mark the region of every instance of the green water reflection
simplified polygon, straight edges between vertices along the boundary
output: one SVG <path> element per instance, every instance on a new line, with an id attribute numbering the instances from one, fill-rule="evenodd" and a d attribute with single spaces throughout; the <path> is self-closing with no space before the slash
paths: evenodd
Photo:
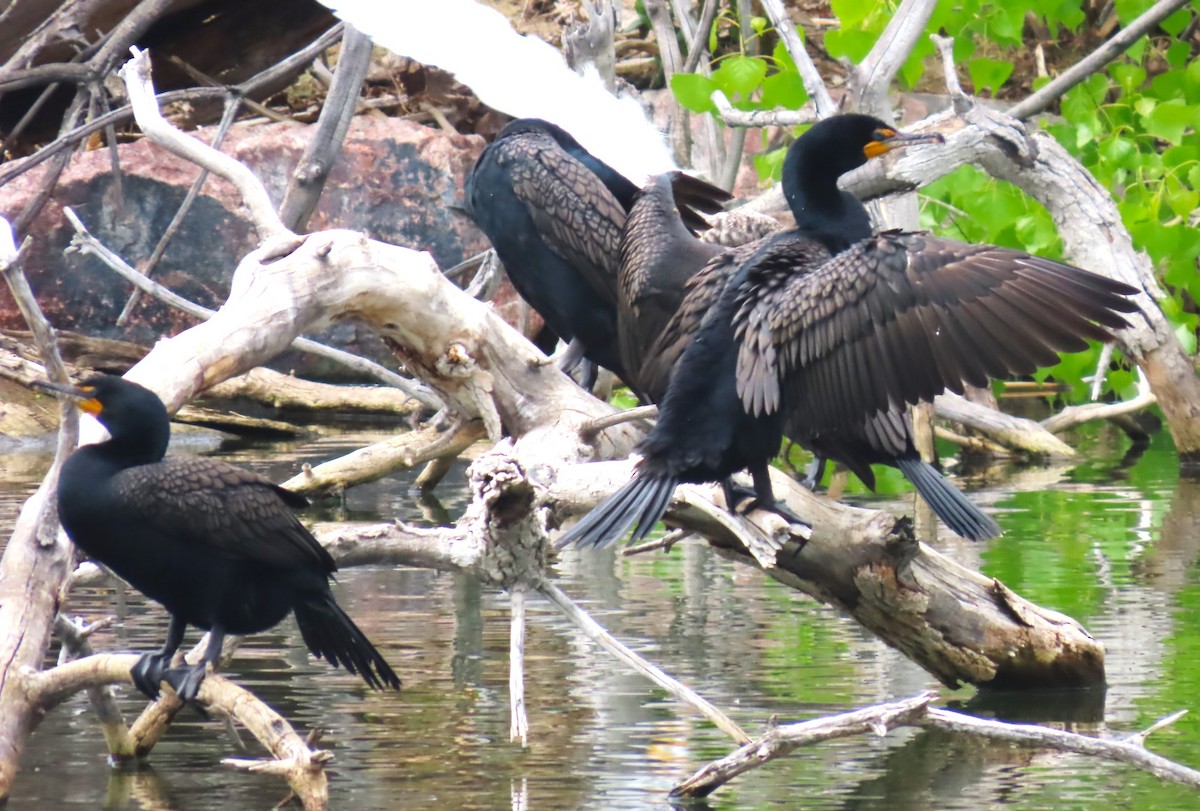
<path id="1" fill-rule="evenodd" d="M 342 573 L 337 596 L 395 667 L 406 684 L 400 695 L 370 694 L 357 679 L 308 658 L 291 623 L 253 638 L 229 671 L 304 730 L 320 725 L 336 758 L 330 781 L 334 807 L 435 809 L 562 808 L 663 809 L 671 785 L 732 746 L 721 733 L 584 640 L 549 606 L 531 600 L 526 665 L 531 748 L 522 750 L 508 742 L 508 616 L 506 595 L 461 578 L 396 567 L 370 567 Z M 1074 466 L 1020 470 L 971 494 L 995 513 L 1006 534 L 988 545 L 972 545 L 942 533 L 935 543 L 948 554 L 997 578 L 1033 601 L 1076 617 L 1108 647 L 1108 693 L 994 696 L 942 691 L 946 704 L 975 714 L 1041 722 L 1094 734 L 1127 735 L 1178 709 L 1192 709 L 1200 690 L 1200 594 L 1195 562 L 1200 546 L 1200 484 L 1179 478 L 1168 438 L 1160 435 L 1135 462 L 1124 458 L 1128 442 L 1108 429 L 1088 429 L 1079 440 L 1085 460 Z M 621 638 L 718 704 L 752 733 L 774 715 L 787 722 L 936 688 L 929 676 L 835 612 L 689 542 L 667 556 L 620 557 L 611 552 L 566 554 L 555 567 L 559 584 Z M 771 764 L 693 807 L 720 809 L 981 809 L 1200 808 L 1200 796 L 1111 763 L 902 729 L 883 738 L 835 740 Z M 270 779 L 226 772 L 219 759 L 242 754 L 218 723 L 184 717 L 155 751 L 150 770 L 113 774 L 105 764 L 102 738 L 81 698 L 50 714 L 31 742 L 10 804 L 14 808 L 213 809 L 271 807 L 286 791 Z M 100 649 L 143 649 L 157 644 L 166 625 L 162 610 L 108 589 L 72 594 L 69 609 L 90 617 L 119 612 L 122 621 L 93 641 Z M 315 516 L 370 520 L 382 514 L 421 522 L 433 509 L 412 500 L 404 477 L 352 491 L 345 505 L 333 500 L 316 505 Z M 343 437 L 306 445 L 229 447 L 222 454 L 282 480 L 304 462 L 328 458 L 364 437 Z M 0 453 L 0 530 L 6 538 L 19 503 L 39 477 L 45 454 Z M 1189 716 L 1149 739 L 1152 750 L 1200 767 L 1200 719 Z M 882 508 L 910 512 L 910 498 L 897 493 L 875 500 Z M 463 493 L 448 489 L 438 494 L 450 515 L 461 512 Z M 127 689 L 122 704 L 131 717 L 142 704 Z"/>

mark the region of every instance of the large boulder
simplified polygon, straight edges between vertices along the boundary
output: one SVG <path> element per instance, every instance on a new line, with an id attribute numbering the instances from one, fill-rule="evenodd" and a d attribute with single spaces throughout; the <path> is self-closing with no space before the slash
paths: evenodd
<path id="1" fill-rule="evenodd" d="M 24 266 L 41 304 L 55 327 L 148 345 L 192 325 L 191 318 L 144 296 L 126 326 L 115 324 L 133 288 L 95 258 L 63 253 L 74 233 L 61 210 L 70 205 L 93 234 L 133 265 L 143 268 L 200 170 L 146 140 L 119 146 L 120 183 L 113 174 L 110 150 L 99 149 L 76 156 L 56 186 L 53 197 L 29 232 L 33 242 Z M 342 152 L 307 228 L 311 231 L 334 227 L 360 230 L 372 238 L 429 252 L 445 269 L 486 248 L 488 242 L 461 212 L 463 179 L 484 145 L 481 137 L 452 134 L 399 119 L 359 116 L 353 120 Z M 235 189 L 223 179 L 210 177 L 153 273 L 154 278 L 185 297 L 211 308 L 219 307 L 228 292 L 231 273 L 238 262 L 258 241 Z M 232 127 L 221 149 L 251 168 L 278 203 L 311 132 L 308 126 L 292 123 L 248 124 Z M 39 166 L 0 189 L 0 211 L 12 219 L 45 184 L 44 168 Z M 338 325 L 329 337 L 334 342 L 382 360 L 390 356 L 380 342 L 353 325 Z M 6 289 L 0 289 L 0 328 L 18 329 L 24 326 Z M 289 357 L 282 365 L 328 374 L 334 370 Z M 513 310 L 511 289 L 499 298 L 502 310 Z M 215 130 L 206 127 L 194 134 L 210 143 Z"/>

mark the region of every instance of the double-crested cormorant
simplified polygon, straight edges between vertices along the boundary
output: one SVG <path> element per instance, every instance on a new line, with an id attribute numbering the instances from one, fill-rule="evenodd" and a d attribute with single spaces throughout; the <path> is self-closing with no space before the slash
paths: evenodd
<path id="1" fill-rule="evenodd" d="M 593 363 L 603 366 L 629 382 L 618 345 L 617 314 L 617 272 L 621 231 L 638 190 L 636 185 L 584 149 L 573 137 L 558 126 L 539 119 L 519 119 L 509 123 L 480 156 L 467 179 L 465 193 L 467 211 L 491 241 L 519 294 L 541 315 L 550 329 Z M 726 192 L 682 173 L 670 173 L 685 223 L 694 230 L 706 225 L 696 211 L 715 212 L 729 196 Z"/>
<path id="2" fill-rule="evenodd" d="M 677 483 L 723 481 L 744 467 L 752 473 L 757 506 L 777 509 L 767 470 L 785 433 L 840 461 L 849 458 L 858 473 L 877 451 L 902 469 L 957 531 L 969 536 L 987 537 L 995 525 L 933 470 L 916 459 L 902 408 L 942 392 L 985 383 L 988 376 L 1028 373 L 1055 360 L 1057 351 L 1076 351 L 1126 325 L 1119 312 L 1133 312 L 1132 288 L 1074 267 L 999 247 L 970 245 L 921 234 L 890 231 L 871 236 L 867 212 L 856 199 L 836 187 L 836 178 L 876 155 L 913 141 L 875 118 L 845 114 L 817 123 L 789 149 L 784 172 L 785 194 L 800 226 L 716 257 L 689 281 L 687 296 L 646 361 L 663 365 L 669 382 L 656 426 L 638 448 L 642 456 L 631 481 L 594 509 L 559 540 L 558 544 L 607 545 L 635 526 L 634 539 L 642 538 L 662 515 Z"/>
<path id="3" fill-rule="evenodd" d="M 170 433 L 169 416 L 161 400 L 146 388 L 115 376 L 99 375 L 86 380 L 77 388 L 42 382 L 37 387 L 76 402 L 81 410 L 94 415 L 110 432 L 110 440 L 80 448 L 65 462 L 58 484 L 58 508 L 63 528 L 78 547 L 170 612 L 167 641 L 159 652 L 142 655 L 130 673 L 137 688 L 151 699 L 158 695 L 160 681 L 165 678 L 185 701 L 194 701 L 209 664 L 217 665 L 225 633 L 250 634 L 272 628 L 293 611 L 303 638 L 313 655 L 358 674 L 373 688 L 400 687 L 399 678 L 363 633 L 335 602 L 328 582 L 337 565 L 292 512 L 308 501 L 255 474 L 214 459 L 165 455 Z M 189 624 L 211 632 L 203 660 L 194 666 L 168 669 Z"/>
<path id="4" fill-rule="evenodd" d="M 654 177 L 639 191 L 629 212 L 621 237 L 618 276 L 618 329 L 622 363 L 630 376 L 630 384 L 652 402 L 658 402 L 665 393 L 667 375 L 660 373 L 661 364 L 646 365 L 647 356 L 682 303 L 687 281 L 711 260 L 726 250 L 723 246 L 702 242 L 684 222 L 676 205 L 672 178 L 668 173 Z"/>

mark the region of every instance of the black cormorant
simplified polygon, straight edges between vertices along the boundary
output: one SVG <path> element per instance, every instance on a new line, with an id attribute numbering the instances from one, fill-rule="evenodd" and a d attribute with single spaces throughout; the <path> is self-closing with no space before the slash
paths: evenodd
<path id="1" fill-rule="evenodd" d="M 398 677 L 364 634 L 335 602 L 328 583 L 337 565 L 292 512 L 308 502 L 256 474 L 211 458 L 165 455 L 170 433 L 168 412 L 157 395 L 142 386 L 115 376 L 99 375 L 86 379 L 78 388 L 42 382 L 36 387 L 75 401 L 82 410 L 93 415 L 110 431 L 110 440 L 78 448 L 63 466 L 58 486 L 58 507 L 63 528 L 78 547 L 170 612 L 167 641 L 159 652 L 142 655 L 131 671 L 134 684 L 151 699 L 158 695 L 160 681 L 165 678 L 185 701 L 194 701 L 209 664 L 216 666 L 225 634 L 251 634 L 272 628 L 293 611 L 304 641 L 313 655 L 358 674 L 373 688 L 401 686 Z M 168 668 L 189 624 L 211 632 L 203 659 L 193 667 Z"/>
<path id="2" fill-rule="evenodd" d="M 491 242 L 519 294 L 541 315 L 550 329 L 589 360 L 630 381 L 621 360 L 617 334 L 617 271 L 620 234 L 639 187 L 584 149 L 571 135 L 558 126 L 539 119 L 519 119 L 509 123 L 479 157 L 466 181 L 465 208 Z M 685 222 L 694 230 L 706 226 L 697 211 L 713 213 L 730 197 L 726 192 L 682 173 L 671 173 Z"/>
<path id="3" fill-rule="evenodd" d="M 913 141 L 875 118 L 853 114 L 832 117 L 815 125 L 789 149 L 784 168 L 785 194 L 800 226 L 716 257 L 689 281 L 687 296 L 646 361 L 662 364 L 669 382 L 656 426 L 638 448 L 642 456 L 631 481 L 594 509 L 556 544 L 607 545 L 635 526 L 634 539 L 642 538 L 662 515 L 677 483 L 723 481 L 740 469 L 750 469 L 758 507 L 777 509 L 767 470 L 785 432 L 835 459 L 859 442 L 887 454 L 923 490 L 939 489 L 929 501 L 964 534 L 987 538 L 994 525 L 933 470 L 916 459 L 901 408 L 947 390 L 961 391 L 964 383 L 983 385 L 989 376 L 1026 373 L 1056 360 L 1056 352 L 1083 349 L 1087 339 L 1106 340 L 1127 322 L 1117 313 L 1137 309 L 1127 298 L 1136 289 L 1074 267 L 1003 248 L 965 244 L 918 233 L 889 231 L 873 236 L 863 204 L 836 186 L 837 177 L 875 156 Z M 970 507 L 971 517 L 955 515 Z"/>

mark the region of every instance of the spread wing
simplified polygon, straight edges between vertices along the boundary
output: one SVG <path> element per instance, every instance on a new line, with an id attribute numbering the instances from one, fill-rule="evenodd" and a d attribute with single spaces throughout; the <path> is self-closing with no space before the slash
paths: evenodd
<path id="1" fill-rule="evenodd" d="M 773 412 L 785 398 L 791 417 L 819 430 L 844 426 L 896 403 L 917 403 L 946 389 L 961 392 L 964 384 L 985 385 L 989 377 L 1028 373 L 1057 361 L 1057 352 L 1086 349 L 1087 339 L 1111 341 L 1111 331 L 1128 325 L 1120 313 L 1137 309 L 1128 298 L 1136 289 L 1071 266 L 1005 248 L 966 244 L 918 233 L 887 231 L 860 243 L 824 262 L 804 264 L 791 258 L 805 238 L 793 232 L 782 247 L 747 270 L 734 325 L 739 338 L 738 393 L 749 413 Z"/>
<path id="2" fill-rule="evenodd" d="M 139 516 L 155 529 L 196 545 L 210 548 L 212 554 L 255 561 L 279 568 L 311 567 L 315 562 L 329 573 L 337 569 L 333 559 L 296 517 L 291 508 L 307 505 L 306 500 L 279 487 L 257 474 L 205 457 L 171 456 L 158 463 L 126 469 L 113 477 L 113 487 L 122 503 L 121 509 Z"/>

